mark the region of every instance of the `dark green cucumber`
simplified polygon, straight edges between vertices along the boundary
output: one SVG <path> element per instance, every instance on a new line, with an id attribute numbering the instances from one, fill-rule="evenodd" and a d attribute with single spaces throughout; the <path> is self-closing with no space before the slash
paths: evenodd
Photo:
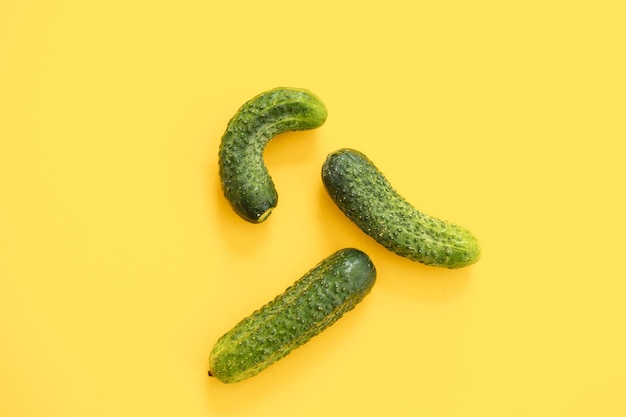
<path id="1" fill-rule="evenodd" d="M 399 255 L 424 264 L 452 268 L 460 268 L 476 262 L 480 256 L 480 248 L 477 239 L 466 229 L 454 224 L 427 215 L 419 211 L 397 192 L 372 162 L 361 152 L 351 149 L 341 149 L 328 155 L 322 167 L 322 180 L 329 195 L 343 213 L 363 231 L 385 247 Z"/>
<path id="2" fill-rule="evenodd" d="M 320 99 L 307 90 L 292 88 L 276 88 L 260 94 L 245 103 L 229 122 L 221 140 L 219 151 L 219 171 L 223 193 L 236 213 L 249 222 L 259 223 L 265 220 L 277 204 L 278 196 L 272 179 L 263 160 L 263 152 L 268 142 L 278 134 L 288 131 L 306 130 L 317 128 L 325 122 L 327 115 L 327 109 Z"/>
<path id="3" fill-rule="evenodd" d="M 322 261 L 291 286 L 282 294 L 237 324 L 234 328 L 218 339 L 210 354 L 209 363 L 209 375 L 217 377 L 221 382 L 230 383 L 237 382 L 256 375 L 274 362 L 282 358 L 337 321 L 345 313 L 351 310 L 371 291 L 376 279 L 376 270 L 370 258 L 364 253 L 356 249 L 348 248 L 337 251 Z"/>

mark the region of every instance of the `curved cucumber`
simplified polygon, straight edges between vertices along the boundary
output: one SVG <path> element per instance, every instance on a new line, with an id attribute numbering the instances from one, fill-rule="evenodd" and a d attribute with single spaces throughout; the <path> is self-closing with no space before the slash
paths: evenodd
<path id="1" fill-rule="evenodd" d="M 367 234 L 388 249 L 403 257 L 429 265 L 451 268 L 460 268 L 476 262 L 480 256 L 480 249 L 478 241 L 468 230 L 454 224 L 434 218 L 420 212 L 400 195 L 371 161 L 361 152 L 351 149 L 341 149 L 328 155 L 322 167 L 322 180 L 329 195 L 346 216 Z"/>
<path id="2" fill-rule="evenodd" d="M 356 249 L 349 248 L 340 250 L 322 261 L 275 299 L 240 322 L 217 341 L 210 354 L 209 363 L 209 375 L 217 377 L 221 381 L 227 383 L 237 382 L 253 376 L 306 342 L 337 321 L 343 314 L 352 309 L 371 291 L 376 279 L 376 270 L 369 257 L 364 253 Z"/>
<path id="3" fill-rule="evenodd" d="M 274 136 L 287 131 L 305 130 L 319 127 L 326 121 L 327 109 L 320 99 L 307 90 L 291 88 L 276 88 L 260 94 L 245 103 L 229 122 L 221 140 L 219 151 L 219 171 L 223 193 L 237 214 L 247 221 L 259 223 L 265 220 L 277 204 L 277 192 L 263 160 L 263 152 L 267 144 Z"/>

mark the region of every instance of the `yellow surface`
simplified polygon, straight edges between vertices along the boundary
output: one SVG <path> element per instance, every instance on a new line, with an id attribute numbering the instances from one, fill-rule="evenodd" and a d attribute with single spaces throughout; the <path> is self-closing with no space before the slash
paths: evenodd
<path id="1" fill-rule="evenodd" d="M 173 416 L 626 416 L 626 290 L 624 201 L 626 118 L 625 7 L 623 1 L 427 2 L 249 1 L 4 1 L 0 2 L 0 417 Z M 325 256 L 346 245 L 368 252 L 378 268 L 378 282 L 365 301 L 331 328 L 256 377 L 232 386 L 207 377 L 207 358 L 214 341 L 239 320 L 275 296 Z M 328 152 L 348 145 L 368 154 L 396 187 L 422 211 L 466 226 L 480 238 L 484 255 L 478 264 L 455 272 L 423 266 L 386 252 L 347 220 L 330 201 L 320 182 L 320 167 Z M 330 111 L 326 125 L 314 131 L 283 134 L 267 147 L 266 160 L 280 194 L 279 205 L 265 224 L 252 225 L 236 217 L 222 197 L 217 176 L 217 148 L 227 122 L 244 100 L 275 86 L 305 87 L 320 95 Z"/>

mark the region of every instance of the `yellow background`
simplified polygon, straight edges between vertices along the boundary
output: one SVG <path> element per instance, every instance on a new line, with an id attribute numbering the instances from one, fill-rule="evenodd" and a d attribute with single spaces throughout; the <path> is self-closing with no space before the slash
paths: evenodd
<path id="1" fill-rule="evenodd" d="M 626 280 L 624 204 L 626 117 L 625 7 L 623 1 L 450 1 L 438 2 L 154 1 L 0 1 L 0 417 L 157 416 L 565 416 L 626 416 Z M 378 282 L 365 301 L 334 326 L 258 376 L 238 384 L 225 385 L 207 376 L 207 357 L 215 341 L 236 322 L 279 293 L 325 256 L 347 245 L 367 251 L 378 268 Z M 349 222 L 330 201 L 320 181 L 320 167 L 328 153 L 341 147 L 355 147 L 370 156 L 396 188 L 422 212 L 463 224 L 482 241 L 483 259 L 469 268 L 453 271 L 423 266 L 388 253 Z M 236 216 L 222 197 L 217 176 L 217 148 L 227 122 L 244 101 L 276 85 L 308 88 L 322 98 L 330 112 L 326 124 L 314 131 L 283 134 L 268 145 L 265 159 L 278 189 L 280 203 L 266 223 L 252 226 Z"/>

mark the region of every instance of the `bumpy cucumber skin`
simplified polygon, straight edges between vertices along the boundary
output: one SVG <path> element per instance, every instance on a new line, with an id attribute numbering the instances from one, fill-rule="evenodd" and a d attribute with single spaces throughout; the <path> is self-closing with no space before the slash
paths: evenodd
<path id="1" fill-rule="evenodd" d="M 337 251 L 319 263 L 280 295 L 260 309 L 240 322 L 217 341 L 211 352 L 209 360 L 209 375 L 214 376 L 224 383 L 233 383 L 252 377 L 309 340 L 337 321 L 345 313 L 353 309 L 371 290 L 376 280 L 376 270 L 370 258 L 362 251 L 350 248 Z"/>
<path id="2" fill-rule="evenodd" d="M 306 130 L 320 127 L 327 119 L 327 109 L 320 99 L 308 90 L 292 88 L 276 88 L 262 93 L 251 99 L 242 106 L 228 123 L 227 128 L 221 139 L 219 151 L 219 172 L 223 193 L 237 214 L 249 222 L 259 223 L 265 220 L 277 204 L 278 197 L 274 184 L 263 159 L 263 152 L 268 142 L 278 134 L 288 131 Z"/>
<path id="3" fill-rule="evenodd" d="M 372 162 L 362 153 L 353 149 L 340 149 L 328 155 L 322 167 L 322 181 L 329 195 L 343 213 L 363 231 L 385 247 L 399 255 L 424 264 L 449 268 L 459 268 L 475 263 L 480 257 L 480 247 L 476 238 L 466 229 L 459 226 L 427 215 L 419 211 L 397 192 Z"/>

